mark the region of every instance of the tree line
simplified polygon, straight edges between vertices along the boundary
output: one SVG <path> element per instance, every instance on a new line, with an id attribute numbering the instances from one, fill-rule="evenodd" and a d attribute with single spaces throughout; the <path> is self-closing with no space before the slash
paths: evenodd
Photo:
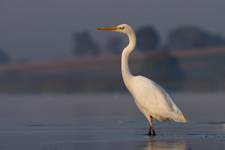
<path id="1" fill-rule="evenodd" d="M 193 48 L 199 48 L 216 47 L 225 46 L 225 37 L 217 34 L 212 33 L 204 29 L 198 27 L 192 26 L 186 26 L 180 27 L 170 31 L 166 38 L 164 45 L 162 42 L 161 37 L 157 29 L 153 26 L 149 25 L 145 25 L 135 30 L 137 38 L 137 44 L 136 49 L 141 52 L 145 52 L 161 50 L 172 50 L 174 49 L 185 50 Z M 77 56 L 92 55 L 96 55 L 107 52 L 114 54 L 120 54 L 122 49 L 124 45 L 123 39 L 119 36 L 110 36 L 106 41 L 105 45 L 98 44 L 89 31 L 80 31 L 73 34 L 73 41 L 74 47 L 73 45 L 72 53 Z"/>
<path id="2" fill-rule="evenodd" d="M 171 50 L 176 49 L 181 50 L 185 50 L 193 48 L 221 47 L 225 46 L 225 38 L 221 35 L 213 33 L 202 28 L 197 27 L 193 26 L 184 26 L 176 28 L 170 31 L 167 36 L 165 42 L 163 42 L 159 32 L 154 26 L 150 25 L 146 25 L 141 27 L 140 27 L 135 30 L 137 38 L 137 44 L 136 49 L 141 52 L 145 52 L 163 50 Z M 89 31 L 77 31 L 79 32 L 74 32 L 72 37 L 73 39 L 73 47 L 71 52 L 74 56 L 97 55 L 104 53 L 109 53 L 113 54 L 118 55 L 120 54 L 123 48 L 125 43 L 122 38 L 118 35 L 110 36 L 103 45 L 97 42 L 93 37 Z M 6 64 L 10 62 L 10 56 L 0 47 L 0 64 Z"/>

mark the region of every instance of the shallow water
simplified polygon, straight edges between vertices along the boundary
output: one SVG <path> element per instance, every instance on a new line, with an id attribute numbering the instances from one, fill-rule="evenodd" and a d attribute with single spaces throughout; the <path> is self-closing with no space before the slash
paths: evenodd
<path id="1" fill-rule="evenodd" d="M 157 133 L 157 137 L 149 137 L 145 135 L 147 132 L 147 123 L 142 115 L 137 109 L 129 95 L 114 94 L 62 95 L 1 95 L 0 104 L 0 150 L 12 150 L 16 149 L 27 150 L 60 150 L 89 149 L 126 149 L 157 150 L 163 150 L 210 149 L 225 149 L 225 111 L 224 107 L 225 101 L 225 94 L 221 93 L 176 93 L 173 96 L 177 104 L 188 117 L 189 121 L 187 124 L 165 123 L 155 122 Z"/>

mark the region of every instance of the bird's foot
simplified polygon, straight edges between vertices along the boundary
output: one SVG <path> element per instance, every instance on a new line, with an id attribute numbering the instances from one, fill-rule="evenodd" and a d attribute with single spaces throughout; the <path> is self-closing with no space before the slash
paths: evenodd
<path id="1" fill-rule="evenodd" d="M 154 129 L 150 129 L 148 133 L 148 136 L 156 136 L 156 133 Z"/>

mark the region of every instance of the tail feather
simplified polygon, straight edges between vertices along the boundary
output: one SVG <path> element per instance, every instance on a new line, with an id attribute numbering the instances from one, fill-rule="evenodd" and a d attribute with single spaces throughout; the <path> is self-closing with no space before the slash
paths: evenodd
<path id="1" fill-rule="evenodd" d="M 182 122 L 183 123 L 187 122 L 187 121 L 186 117 L 182 114 L 178 114 L 174 117 L 174 121 L 178 122 Z"/>

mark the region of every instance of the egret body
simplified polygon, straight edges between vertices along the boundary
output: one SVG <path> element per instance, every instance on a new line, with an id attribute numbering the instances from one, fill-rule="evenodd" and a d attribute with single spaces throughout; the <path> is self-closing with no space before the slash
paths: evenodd
<path id="1" fill-rule="evenodd" d="M 139 109 L 144 115 L 148 121 L 149 123 L 149 130 L 148 134 L 151 136 L 155 136 L 156 134 L 154 127 L 152 122 L 154 119 L 160 121 L 172 120 L 178 122 L 186 122 L 186 119 L 181 111 L 173 101 L 172 99 L 166 91 L 156 83 L 153 81 L 143 76 L 137 75 L 139 76 L 135 76 L 131 74 L 128 63 L 128 59 L 130 54 L 134 49 L 136 44 L 136 38 L 135 34 L 133 30 L 130 26 L 126 24 L 110 27 L 96 28 L 99 30 L 106 30 L 124 33 L 128 36 L 129 42 L 128 44 L 124 49 L 122 53 L 121 60 L 121 70 L 124 83 L 127 88 L 132 95 L 136 104 Z"/>

